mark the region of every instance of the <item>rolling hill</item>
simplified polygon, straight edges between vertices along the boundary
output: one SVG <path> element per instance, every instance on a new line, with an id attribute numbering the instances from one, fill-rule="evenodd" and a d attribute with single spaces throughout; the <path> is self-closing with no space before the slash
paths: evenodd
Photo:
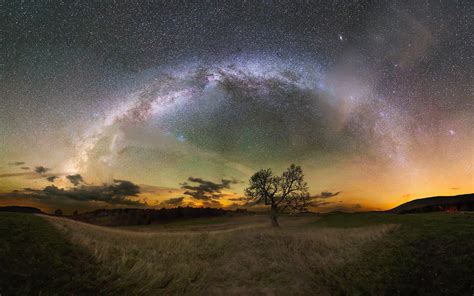
<path id="1" fill-rule="evenodd" d="M 400 205 L 390 210 L 386 211 L 388 213 L 398 214 L 417 213 L 431 212 L 444 211 L 448 212 L 455 211 L 474 211 L 474 193 L 469 193 L 471 194 L 467 194 L 452 196 L 438 196 L 419 199 L 414 200 Z"/>

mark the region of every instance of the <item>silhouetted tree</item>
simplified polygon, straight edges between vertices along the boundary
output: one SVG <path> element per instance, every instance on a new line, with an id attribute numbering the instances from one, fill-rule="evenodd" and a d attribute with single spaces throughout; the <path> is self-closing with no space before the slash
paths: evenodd
<path id="1" fill-rule="evenodd" d="M 279 227 L 278 218 L 279 213 L 286 211 L 301 211 L 306 210 L 309 199 L 308 186 L 304 180 L 304 176 L 301 167 L 293 164 L 280 176 L 274 176 L 271 169 L 263 169 L 257 172 L 250 178 L 249 187 L 245 189 L 245 193 L 251 203 L 262 203 L 270 206 L 271 220 L 272 226 Z"/>
<path id="2" fill-rule="evenodd" d="M 55 210 L 54 214 L 57 216 L 62 216 L 63 214 L 62 210 L 60 209 L 56 209 L 58 210 Z"/>

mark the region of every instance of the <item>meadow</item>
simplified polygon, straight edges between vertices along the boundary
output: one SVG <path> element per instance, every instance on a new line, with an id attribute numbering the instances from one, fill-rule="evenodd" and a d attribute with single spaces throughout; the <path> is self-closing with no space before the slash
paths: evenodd
<path id="1" fill-rule="evenodd" d="M 156 225 L 129 227 L 102 227 L 59 217 L 18 214 L 0 214 L 3 226 L 5 220 L 12 224 L 31 220 L 27 229 L 38 236 L 31 241 L 32 237 L 20 238 L 26 230 L 18 231 L 18 238 L 2 241 L 2 264 L 26 266 L 25 260 L 33 255 L 39 259 L 27 264 L 47 271 L 44 277 L 31 277 L 30 291 L 39 291 L 43 294 L 67 294 L 80 287 L 84 293 L 144 295 L 174 295 L 178 294 L 211 295 L 352 295 L 472 295 L 474 280 L 474 215 L 470 213 L 443 213 L 400 215 L 376 213 L 348 214 L 335 213 L 320 216 L 282 217 L 280 229 L 269 227 L 268 217 L 263 215 L 191 219 Z M 22 294 L 3 279 L 0 286 L 5 295 Z M 19 245 L 29 246 L 28 250 L 16 251 L 11 247 Z M 60 280 L 49 283 L 46 278 L 51 276 Z M 9 273 L 2 270 L 2 277 Z"/>
<path id="2" fill-rule="evenodd" d="M 61 295 L 74 293 L 82 295 L 94 293 L 100 286 L 96 279 L 97 269 L 94 259 L 81 248 L 73 245 L 52 226 L 41 217 L 30 214 L 11 213 L 1 212 L 0 217 L 0 295 Z"/>

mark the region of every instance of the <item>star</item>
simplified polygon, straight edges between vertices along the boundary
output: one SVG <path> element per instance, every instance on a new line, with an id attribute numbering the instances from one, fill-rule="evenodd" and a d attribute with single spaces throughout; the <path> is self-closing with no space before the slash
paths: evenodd
<path id="1" fill-rule="evenodd" d="M 391 198 L 409 190 L 413 195 L 440 194 L 450 181 L 469 190 L 473 173 L 465 168 L 470 159 L 472 112 L 471 76 L 472 70 L 470 37 L 473 24 L 467 13 L 470 1 L 436 1 L 427 5 L 394 2 L 369 5 L 363 1 L 344 1 L 335 6 L 332 2 L 306 1 L 261 3 L 225 0 L 213 3 L 204 2 L 175 5 L 168 3 L 144 2 L 134 5 L 117 3 L 106 8 L 92 1 L 68 2 L 54 6 L 43 3 L 6 1 L 6 35 L 2 42 L 5 58 L 0 109 L 0 162 L 25 161 L 29 167 L 43 166 L 51 169 L 51 175 L 58 176 L 54 186 L 61 186 L 61 174 L 80 175 L 91 184 L 102 184 L 117 179 L 173 188 L 192 175 L 208 180 L 236 177 L 244 181 L 260 168 L 282 169 L 293 163 L 301 165 L 307 174 L 310 186 L 322 191 L 321 184 L 332 184 L 353 198 L 363 197 L 380 209 L 394 203 Z M 52 185 L 45 178 L 37 180 L 21 174 L 17 177 L 0 178 L 0 190 L 43 187 Z M 13 166 L 7 176 L 19 174 Z M 406 179 L 408 172 L 418 172 Z"/>

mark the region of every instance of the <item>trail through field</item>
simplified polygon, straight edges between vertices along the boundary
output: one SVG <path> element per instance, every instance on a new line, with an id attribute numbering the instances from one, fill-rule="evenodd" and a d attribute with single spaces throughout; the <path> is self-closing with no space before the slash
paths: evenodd
<path id="1" fill-rule="evenodd" d="M 262 295 L 439 295 L 472 295 L 474 291 L 474 213 L 462 212 L 403 215 L 376 213 L 347 214 L 335 213 L 319 216 L 281 217 L 281 228 L 273 229 L 265 215 L 190 219 L 185 219 L 163 224 L 122 228 L 98 226 L 60 217 L 25 214 L 0 213 L 0 294 L 5 295 L 69 295 L 73 294 L 130 295 Z"/>

